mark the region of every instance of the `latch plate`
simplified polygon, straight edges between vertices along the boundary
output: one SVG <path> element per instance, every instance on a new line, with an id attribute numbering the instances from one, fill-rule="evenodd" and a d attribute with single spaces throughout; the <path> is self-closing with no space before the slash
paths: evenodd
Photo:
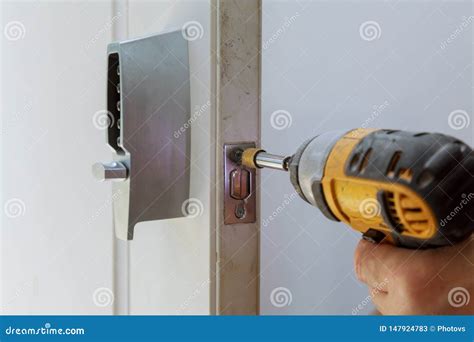
<path id="1" fill-rule="evenodd" d="M 243 143 L 233 143 L 224 145 L 224 224 L 229 225 L 243 223 L 254 223 L 256 220 L 256 174 L 255 169 L 251 169 L 237 164 L 231 157 L 232 153 L 239 149 L 243 150 L 256 147 L 254 142 L 245 142 Z"/>

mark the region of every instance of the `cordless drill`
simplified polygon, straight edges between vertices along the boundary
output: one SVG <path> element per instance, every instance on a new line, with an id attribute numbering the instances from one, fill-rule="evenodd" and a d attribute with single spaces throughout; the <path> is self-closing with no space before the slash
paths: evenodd
<path id="1" fill-rule="evenodd" d="M 299 195 L 308 203 L 319 208 L 322 213 L 331 220 L 341 221 L 362 233 L 365 239 L 375 242 L 384 241 L 407 248 L 429 248 L 454 244 L 470 236 L 474 229 L 474 156 L 470 147 L 456 138 L 436 133 L 414 133 L 394 130 L 357 129 L 349 131 L 337 131 L 324 133 L 308 140 L 301 145 L 294 155 L 286 157 L 270 154 L 261 149 L 252 148 L 241 151 L 238 158 L 244 166 L 252 168 L 272 168 L 289 172 L 291 182 Z"/>

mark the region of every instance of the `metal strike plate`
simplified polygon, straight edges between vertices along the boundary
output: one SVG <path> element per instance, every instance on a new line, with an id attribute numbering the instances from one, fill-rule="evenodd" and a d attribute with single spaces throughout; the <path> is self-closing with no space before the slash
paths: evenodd
<path id="1" fill-rule="evenodd" d="M 112 187 L 113 211 L 116 236 L 121 239 L 132 240 L 135 226 L 138 222 L 183 217 L 182 203 L 189 198 L 190 132 L 188 123 L 190 118 L 190 95 L 188 46 L 180 31 L 174 31 L 139 39 L 109 44 L 108 51 L 107 114 L 108 118 L 107 142 L 113 151 L 113 162 L 94 165 L 93 170 L 97 178 L 114 180 Z"/>
<path id="2" fill-rule="evenodd" d="M 246 143 L 224 144 L 224 224 L 228 225 L 242 223 L 254 223 L 256 220 L 256 174 L 255 169 L 250 169 L 237 164 L 231 159 L 231 154 L 238 149 L 245 150 L 246 148 L 255 147 L 255 143 Z"/>

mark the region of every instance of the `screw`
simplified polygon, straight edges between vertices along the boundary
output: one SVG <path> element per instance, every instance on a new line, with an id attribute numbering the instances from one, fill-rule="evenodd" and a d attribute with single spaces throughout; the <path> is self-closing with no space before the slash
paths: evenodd
<path id="1" fill-rule="evenodd" d="M 245 217 L 246 213 L 246 212 L 245 208 L 243 204 L 238 204 L 235 210 L 235 216 L 239 219 L 243 219 Z"/>
<path id="2" fill-rule="evenodd" d="M 241 148 L 237 148 L 233 150 L 232 150 L 229 155 L 229 159 L 235 163 L 240 165 L 242 160 L 242 155 L 243 151 Z"/>

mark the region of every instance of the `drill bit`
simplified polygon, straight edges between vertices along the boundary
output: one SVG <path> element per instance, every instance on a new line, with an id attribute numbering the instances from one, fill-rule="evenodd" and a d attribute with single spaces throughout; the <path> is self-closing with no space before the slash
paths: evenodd
<path id="1" fill-rule="evenodd" d="M 243 150 L 236 150 L 232 152 L 231 158 L 237 163 L 250 168 L 268 168 L 275 169 L 283 171 L 288 171 L 289 164 L 291 157 L 271 154 L 268 153 L 264 150 L 256 148 L 250 148 Z"/>

